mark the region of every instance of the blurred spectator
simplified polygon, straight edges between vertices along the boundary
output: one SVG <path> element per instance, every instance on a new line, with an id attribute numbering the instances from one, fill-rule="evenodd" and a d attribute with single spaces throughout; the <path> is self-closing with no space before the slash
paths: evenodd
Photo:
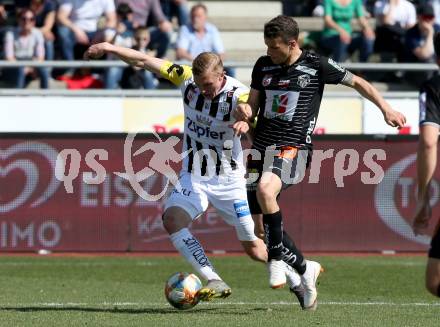
<path id="1" fill-rule="evenodd" d="M 0 25 L 3 25 L 6 21 L 7 17 L 7 13 L 5 8 L 3 4 L 0 3 Z"/>
<path id="2" fill-rule="evenodd" d="M 188 4 L 186 0 L 160 0 L 161 6 L 164 13 L 170 22 L 174 16 L 175 17 L 177 18 L 178 24 L 180 26 L 188 24 L 189 21 Z"/>
<path id="3" fill-rule="evenodd" d="M 98 23 L 102 15 L 105 15 L 106 20 L 105 25 L 106 28 L 115 28 L 116 24 L 116 17 L 114 0 L 61 0 L 57 14 L 58 26 L 58 32 L 63 58 L 67 60 L 74 60 L 75 56 L 75 45 L 81 45 L 86 46 L 99 41 L 103 36 L 99 34 Z"/>
<path id="4" fill-rule="evenodd" d="M 191 9 L 190 15 L 191 23 L 180 28 L 176 46 L 177 56 L 177 60 L 185 60 L 192 61 L 199 53 L 210 51 L 219 54 L 222 58 L 224 55 L 224 47 L 217 27 L 207 21 L 207 9 L 205 5 L 201 4 L 196 4 Z"/>
<path id="5" fill-rule="evenodd" d="M 36 22 L 35 26 L 41 31 L 44 37 L 45 43 L 45 59 L 50 60 L 54 60 L 54 43 L 55 37 L 52 31 L 55 23 L 56 10 L 56 6 L 53 0 L 21 0 L 16 2 L 17 13 L 25 8 L 30 8 L 35 14 Z"/>
<path id="6" fill-rule="evenodd" d="M 132 48 L 134 44 L 133 15 L 133 11 L 127 3 L 118 4 L 116 11 L 117 15 L 117 22 L 116 29 L 107 29 L 105 32 L 105 41 L 115 45 L 130 48 Z M 106 69 L 105 78 L 105 89 L 114 89 L 118 88 L 124 68 L 122 67 L 111 67 Z M 117 56 L 109 55 L 107 57 L 108 60 L 116 60 Z"/>
<path id="7" fill-rule="evenodd" d="M 163 12 L 159 0 L 116 0 L 116 4 L 126 3 L 133 9 L 133 23 L 135 28 L 147 25 L 147 21 L 153 21 L 155 26 L 151 26 L 149 29 L 151 40 L 150 39 L 149 49 L 153 50 L 157 50 L 157 57 L 162 58 L 166 55 L 170 42 L 172 29 L 172 25 Z"/>
<path id="8" fill-rule="evenodd" d="M 364 8 L 366 11 L 366 17 L 370 17 L 373 16 L 375 4 L 376 1 L 377 3 L 377 0 L 363 0 Z"/>
<path id="9" fill-rule="evenodd" d="M 44 61 L 44 38 L 42 33 L 39 29 L 35 28 L 35 14 L 29 9 L 25 9 L 20 12 L 19 16 L 18 27 L 12 29 L 6 32 L 4 43 L 5 58 L 7 61 L 28 60 Z M 47 68 L 18 67 L 16 68 L 9 68 L 4 70 L 5 80 L 9 81 L 17 88 L 25 88 L 27 77 L 33 77 L 37 71 L 40 79 L 40 87 L 46 89 L 48 88 L 48 82 L 49 76 Z"/>
<path id="10" fill-rule="evenodd" d="M 158 81 L 150 71 L 129 66 L 130 67 L 125 68 L 122 77 L 121 83 L 121 87 L 125 89 L 138 89 L 142 88 L 147 89 L 155 89 L 158 85 Z M 150 35 L 148 29 L 144 27 L 139 27 L 135 33 L 135 44 L 132 48 L 144 53 L 151 54 L 151 52 L 148 48 L 150 40 Z"/>
<path id="11" fill-rule="evenodd" d="M 405 58 L 407 62 L 430 63 L 435 62 L 434 41 L 434 34 L 440 30 L 440 26 L 435 23 L 434 8 L 429 4 L 423 4 L 418 7 L 417 12 L 417 24 L 406 32 L 405 39 L 406 56 Z M 432 74 L 432 72 L 409 72 L 405 75 L 408 81 L 415 85 L 420 86 L 423 81 L 429 78 Z"/>
<path id="12" fill-rule="evenodd" d="M 16 25 L 17 21 L 15 13 L 15 3 L 18 1 L 4 0 L 0 0 L 0 26 L 12 26 Z"/>
<path id="13" fill-rule="evenodd" d="M 420 3 L 421 4 L 431 4 L 433 7 L 435 15 L 435 20 L 436 24 L 440 25 L 440 0 L 421 0 Z"/>
<path id="14" fill-rule="evenodd" d="M 282 12 L 284 15 L 291 16 L 310 16 L 312 13 L 313 9 L 322 4 L 322 0 L 311 0 L 307 1 L 301 0 L 283 0 L 282 3 Z"/>
<path id="15" fill-rule="evenodd" d="M 178 38 L 176 44 L 176 60 L 184 60 L 191 61 L 198 55 L 203 52 L 213 52 L 220 55 L 221 59 L 225 60 L 224 47 L 219 32 L 216 26 L 208 22 L 207 21 L 207 7 L 200 3 L 195 5 L 191 8 L 190 15 L 191 23 L 180 28 Z M 234 71 L 230 68 L 225 68 L 229 76 L 234 76 Z"/>
<path id="16" fill-rule="evenodd" d="M 375 35 L 367 20 L 364 16 L 364 12 L 363 5 L 361 0 L 324 0 L 324 17 L 325 27 L 322 33 L 321 41 L 320 45 L 324 52 L 338 62 L 343 62 L 347 59 L 348 53 L 352 53 L 357 50 L 360 52 L 359 57 L 359 62 L 366 62 L 373 49 Z M 362 33 L 353 33 L 351 25 L 352 18 L 357 18 L 362 29 Z"/>
<path id="17" fill-rule="evenodd" d="M 416 11 L 414 5 L 410 2 L 406 0 L 381 0 L 376 2 L 375 7 L 375 16 L 377 20 L 376 37 L 376 41 L 374 46 L 374 50 L 379 53 L 385 53 L 392 54 L 392 58 L 396 58 L 400 61 L 402 61 L 405 50 L 404 49 L 404 38 L 406 31 L 415 25 L 416 21 Z M 388 61 L 385 55 L 382 55 L 382 60 Z"/>

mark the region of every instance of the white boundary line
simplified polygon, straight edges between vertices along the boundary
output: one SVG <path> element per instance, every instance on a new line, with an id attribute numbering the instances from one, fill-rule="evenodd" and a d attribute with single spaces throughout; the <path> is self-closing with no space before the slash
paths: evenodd
<path id="1" fill-rule="evenodd" d="M 58 308 L 69 307 L 84 307 L 88 306 L 97 307 L 103 306 L 108 307 L 118 306 L 123 307 L 128 307 L 132 306 L 141 307 L 155 306 L 160 307 L 168 307 L 168 303 L 146 302 L 117 302 L 109 303 L 111 302 L 93 303 L 71 302 L 37 302 L 35 303 L 24 303 L 20 304 L 4 303 L 0 303 L 0 309 L 6 307 L 17 306 L 17 308 L 36 307 L 54 307 Z M 339 302 L 335 301 L 324 301 L 319 303 L 319 305 L 330 306 L 385 306 L 406 307 L 410 306 L 429 307 L 440 307 L 440 302 L 429 303 L 427 302 L 400 303 L 390 302 L 348 302 L 343 301 Z M 201 303 L 202 306 L 208 305 L 209 306 L 243 306 L 264 305 L 268 306 L 283 305 L 293 305 L 297 303 L 283 301 L 277 302 L 214 302 L 207 303 Z"/>

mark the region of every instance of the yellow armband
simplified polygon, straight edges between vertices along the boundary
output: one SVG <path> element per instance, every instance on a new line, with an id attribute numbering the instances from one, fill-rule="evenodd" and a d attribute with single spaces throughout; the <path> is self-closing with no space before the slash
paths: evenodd
<path id="1" fill-rule="evenodd" d="M 169 61 L 167 61 L 161 66 L 160 71 L 161 76 L 167 79 L 173 83 L 174 85 L 178 86 L 186 80 L 190 79 L 192 76 L 192 69 L 190 66 L 184 65 L 178 65 L 173 63 Z"/>

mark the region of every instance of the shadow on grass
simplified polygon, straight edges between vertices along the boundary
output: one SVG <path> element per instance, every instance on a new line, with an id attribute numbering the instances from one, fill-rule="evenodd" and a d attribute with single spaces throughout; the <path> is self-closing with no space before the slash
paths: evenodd
<path id="1" fill-rule="evenodd" d="M 212 308 L 196 308 L 188 310 L 179 310 L 171 308 L 159 308 L 155 307 L 135 308 L 123 308 L 117 307 L 109 308 L 68 306 L 58 307 L 45 306 L 11 307 L 0 307 L 0 311 L 12 311 L 25 313 L 46 312 L 69 312 L 67 311 L 76 312 L 105 313 L 122 314 L 156 314 L 160 315 L 165 314 L 219 314 L 223 315 L 227 314 L 234 315 L 251 315 L 253 310 L 266 310 L 268 309 L 250 308 L 246 309 L 241 307 L 239 308 L 230 307 Z"/>

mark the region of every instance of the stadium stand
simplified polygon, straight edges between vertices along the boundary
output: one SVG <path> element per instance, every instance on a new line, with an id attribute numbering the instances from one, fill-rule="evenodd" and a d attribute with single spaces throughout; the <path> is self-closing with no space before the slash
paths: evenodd
<path id="1" fill-rule="evenodd" d="M 247 84 L 250 82 L 251 70 L 252 65 L 258 57 L 265 53 L 265 47 L 262 35 L 262 30 L 264 23 L 273 17 L 283 12 L 283 1 L 279 0 L 271 1 L 245 0 L 237 1 L 225 0 L 221 1 L 215 0 L 207 0 L 202 1 L 208 8 L 209 16 L 209 20 L 219 28 L 223 42 L 225 47 L 226 61 L 245 63 L 249 67 L 239 67 L 234 71 L 237 78 Z M 301 30 L 304 34 L 321 31 L 324 23 L 322 17 L 296 17 Z M 1 0 L 0 5 L 4 5 L 6 9 L 13 12 L 14 1 L 8 0 Z M 396 90 L 395 86 L 383 83 L 380 83 L 375 85 L 382 90 Z M 55 82 L 51 79 L 50 84 L 50 88 L 64 88 L 64 83 Z M 174 20 L 174 30 L 172 34 L 172 39 L 174 43 L 177 37 L 178 25 L 176 20 Z M 175 60 L 175 50 L 172 46 L 167 52 L 166 57 Z M 3 29 L 13 23 L 13 14 L 10 13 L 8 20 Z M 380 58 L 376 55 L 370 57 L 370 62 L 380 62 Z M 374 29 L 376 23 L 376 19 L 370 17 L 369 22 Z M 366 1 L 367 8 L 372 8 L 374 1 Z M 38 86 L 38 81 L 35 81 L 27 87 L 33 88 Z M 397 87 L 401 90 L 407 89 L 407 86 L 399 84 Z M 199 1 L 188 1 L 189 8 Z M 353 30 L 359 30 L 359 26 L 354 23 Z M 350 62 L 356 62 L 358 58 L 350 58 Z M 60 59 L 60 50 L 58 45 L 58 56 L 55 58 Z"/>

